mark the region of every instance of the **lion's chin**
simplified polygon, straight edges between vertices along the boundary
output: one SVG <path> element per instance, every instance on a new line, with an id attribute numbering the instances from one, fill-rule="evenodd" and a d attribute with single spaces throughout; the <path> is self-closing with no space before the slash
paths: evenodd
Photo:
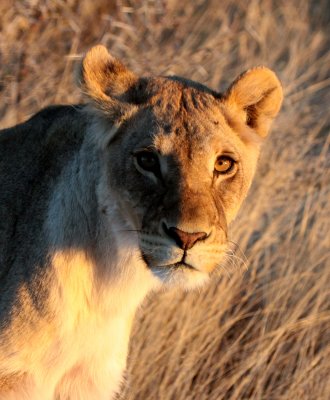
<path id="1" fill-rule="evenodd" d="M 159 266 L 149 267 L 151 271 L 161 282 L 165 287 L 180 287 L 186 289 L 191 289 L 203 286 L 209 279 L 209 274 L 201 271 L 188 264 L 180 262 L 176 262 L 178 263 Z"/>

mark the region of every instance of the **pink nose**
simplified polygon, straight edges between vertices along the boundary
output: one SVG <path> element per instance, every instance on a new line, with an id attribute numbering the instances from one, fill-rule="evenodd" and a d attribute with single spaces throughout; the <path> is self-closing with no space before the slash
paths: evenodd
<path id="1" fill-rule="evenodd" d="M 190 249 L 194 246 L 197 241 L 205 239 L 207 237 L 207 233 L 203 232 L 195 232 L 191 233 L 185 232 L 175 227 L 169 227 L 169 228 L 164 224 L 163 223 L 163 228 L 166 234 L 176 242 L 176 243 L 181 249 L 186 250 Z"/>

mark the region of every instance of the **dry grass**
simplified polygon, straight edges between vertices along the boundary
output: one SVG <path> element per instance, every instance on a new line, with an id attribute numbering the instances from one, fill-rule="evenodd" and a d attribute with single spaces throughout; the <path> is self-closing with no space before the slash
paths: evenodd
<path id="1" fill-rule="evenodd" d="M 81 100 L 71 78 L 75 58 L 94 43 L 102 42 L 117 56 L 122 57 L 136 72 L 164 74 L 176 73 L 201 81 L 215 88 L 222 89 L 241 71 L 253 65 L 264 64 L 276 70 L 285 88 L 285 101 L 283 110 L 264 149 L 255 183 L 240 215 L 232 229 L 232 237 L 240 245 L 230 258 L 224 274 L 199 293 L 161 293 L 150 298 L 138 317 L 133 336 L 129 365 L 131 380 L 125 399 L 200 400 L 288 399 L 328 400 L 330 392 L 330 332 L 329 201 L 329 75 L 330 55 L 326 27 L 330 23 L 328 1 L 273 0 L 175 1 L 36 0 L 11 2 L 2 0 L 0 4 L 0 113 L 3 127 L 17 123 L 47 104 Z"/>

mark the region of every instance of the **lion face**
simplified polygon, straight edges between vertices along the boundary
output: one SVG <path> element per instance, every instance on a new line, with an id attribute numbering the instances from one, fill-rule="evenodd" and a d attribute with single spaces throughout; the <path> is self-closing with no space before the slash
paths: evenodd
<path id="1" fill-rule="evenodd" d="M 124 212 L 126 225 L 137 237 L 140 254 L 148 268 L 165 283 L 184 282 L 189 285 L 204 281 L 221 262 L 226 253 L 228 225 L 236 215 L 249 189 L 255 171 L 262 136 L 266 135 L 271 121 L 278 112 L 282 97 L 281 87 L 275 75 L 266 68 L 251 70 L 234 83 L 225 95 L 220 95 L 201 85 L 177 77 L 159 78 L 137 78 L 118 61 L 111 58 L 104 48 L 98 47 L 87 54 L 83 64 L 82 82 L 101 113 L 101 117 L 109 123 L 106 143 L 103 148 L 109 187 L 115 192 L 119 207 Z"/>

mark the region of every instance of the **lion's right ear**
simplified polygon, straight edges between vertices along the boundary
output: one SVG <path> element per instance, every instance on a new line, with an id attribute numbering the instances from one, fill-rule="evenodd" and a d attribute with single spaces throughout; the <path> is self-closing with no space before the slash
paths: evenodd
<path id="1" fill-rule="evenodd" d="M 282 104 L 283 96 L 282 86 L 280 82 L 273 71 L 265 67 L 256 67 L 244 73 L 235 80 L 224 95 L 223 101 L 228 110 L 232 112 L 237 117 L 245 124 L 252 128 L 256 133 L 263 137 L 267 136 L 271 123 L 278 113 Z"/>
<path id="2" fill-rule="evenodd" d="M 98 45 L 88 51 L 82 61 L 78 74 L 78 83 L 85 94 L 95 102 L 97 107 L 109 113 L 121 114 L 121 109 L 126 109 L 125 104 L 128 90 L 136 83 L 137 79 L 133 72 L 126 68 L 122 62 L 112 57 L 104 46 Z"/>

